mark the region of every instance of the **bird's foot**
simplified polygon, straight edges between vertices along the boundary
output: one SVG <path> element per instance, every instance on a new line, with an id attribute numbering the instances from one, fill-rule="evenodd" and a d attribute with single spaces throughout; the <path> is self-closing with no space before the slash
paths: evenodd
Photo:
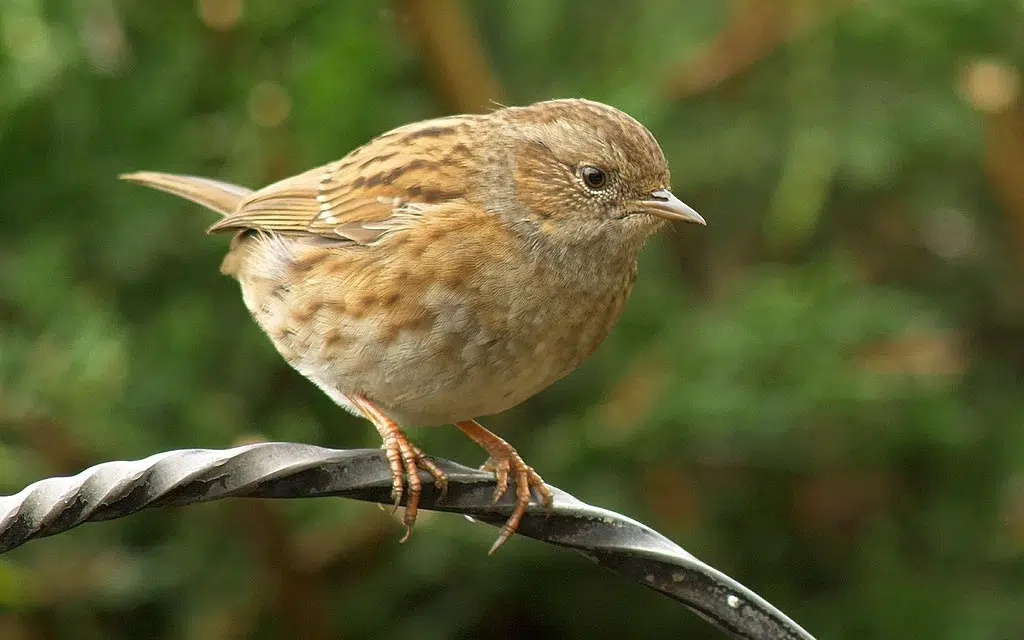
<path id="1" fill-rule="evenodd" d="M 499 536 L 489 551 L 491 555 L 499 548 L 515 533 L 526 510 L 531 501 L 532 491 L 536 490 L 540 503 L 545 507 L 552 507 L 553 495 L 540 476 L 533 468 L 526 464 L 516 450 L 508 443 L 475 421 L 464 421 L 455 425 L 485 449 L 490 457 L 481 469 L 495 473 L 496 483 L 493 499 L 496 503 L 507 491 L 510 477 L 515 483 L 515 492 L 516 498 L 512 512 L 502 527 Z"/>
<path id="2" fill-rule="evenodd" d="M 411 443 L 402 431 L 385 436 L 383 446 L 392 474 L 392 496 L 394 500 L 392 512 L 400 505 L 404 495 L 406 499 L 403 520 L 405 532 L 400 541 L 404 543 L 409 537 L 417 518 L 420 499 L 422 492 L 422 481 L 419 475 L 419 469 L 427 471 L 434 478 L 434 485 L 439 491 L 438 501 L 443 500 L 447 492 L 448 480 L 447 474 L 426 456 L 421 449 Z"/>
<path id="3" fill-rule="evenodd" d="M 417 518 L 419 504 L 422 491 L 422 481 L 419 475 L 419 470 L 425 470 L 434 478 L 434 485 L 439 491 L 438 501 L 443 500 L 447 492 L 448 482 L 448 475 L 428 458 L 420 448 L 411 443 L 399 426 L 371 403 L 363 398 L 352 400 L 376 427 L 381 436 L 383 449 L 392 474 L 392 496 L 394 500 L 393 513 L 401 503 L 404 496 L 406 500 L 403 520 L 406 530 L 400 542 L 405 542 L 408 538 Z"/>

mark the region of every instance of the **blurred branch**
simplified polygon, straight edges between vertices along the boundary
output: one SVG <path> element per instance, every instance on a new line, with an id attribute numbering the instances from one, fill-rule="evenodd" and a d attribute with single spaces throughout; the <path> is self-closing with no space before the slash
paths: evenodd
<path id="1" fill-rule="evenodd" d="M 419 47 L 426 68 L 446 109 L 455 113 L 484 111 L 502 100 L 502 93 L 469 15 L 459 0 L 395 0 L 396 12 L 400 18 L 399 23 L 406 28 Z"/>
<path id="2" fill-rule="evenodd" d="M 729 80 L 739 76 L 783 45 L 834 17 L 838 9 L 860 0 L 829 0 L 825 1 L 791 0 L 780 2 L 766 2 L 762 0 L 733 0 L 733 8 L 728 24 L 696 59 L 681 62 L 671 70 L 663 83 L 663 95 L 670 100 L 678 100 L 713 90 Z"/>
<path id="3" fill-rule="evenodd" d="M 1012 236 L 1013 252 L 1017 260 L 1017 267 L 1024 272 L 1024 181 L 1021 176 L 1024 171 L 1024 101 L 1018 101 L 1016 105 L 1004 111 L 986 114 L 984 124 L 986 138 L 985 151 L 985 169 L 995 194 L 1005 212 Z"/>
<path id="4" fill-rule="evenodd" d="M 100 464 L 71 477 L 43 479 L 12 496 L 0 497 L 0 554 L 35 538 L 55 535 L 86 522 L 119 518 L 153 506 L 176 506 L 233 497 L 288 498 L 336 496 L 382 503 L 390 502 L 391 474 L 380 450 L 334 450 L 294 443 L 261 443 L 224 450 L 183 450 L 160 453 L 143 460 Z M 617 513 L 583 503 L 571 495 L 552 487 L 555 497 L 552 509 L 531 506 L 518 529 L 520 534 L 580 552 L 598 564 L 675 599 L 738 638 L 765 640 L 792 639 L 813 640 L 812 636 L 751 590 L 701 561 L 650 528 Z M 433 459 L 449 476 L 448 496 L 440 503 L 432 484 L 426 479 L 421 508 L 461 513 L 495 526 L 501 526 L 511 511 L 513 498 L 509 491 L 498 503 L 493 502 L 494 475 L 444 460 Z"/>

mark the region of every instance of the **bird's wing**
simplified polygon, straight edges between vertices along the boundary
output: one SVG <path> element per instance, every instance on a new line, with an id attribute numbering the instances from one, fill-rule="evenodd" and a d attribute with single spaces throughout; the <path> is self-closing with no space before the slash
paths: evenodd
<path id="1" fill-rule="evenodd" d="M 211 226 L 209 232 L 254 229 L 348 241 L 364 244 L 371 243 L 389 231 L 409 226 L 434 205 L 464 199 L 473 162 L 470 147 L 461 142 L 470 116 L 445 118 L 408 125 L 384 134 L 339 160 L 270 185 L 251 194 L 236 211 Z"/>

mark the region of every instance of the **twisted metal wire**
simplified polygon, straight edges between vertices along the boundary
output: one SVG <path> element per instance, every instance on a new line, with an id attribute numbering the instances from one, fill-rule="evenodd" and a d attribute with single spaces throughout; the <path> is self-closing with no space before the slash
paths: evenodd
<path id="1" fill-rule="evenodd" d="M 297 443 L 269 442 L 222 450 L 189 449 L 160 453 L 141 460 L 109 462 L 91 467 L 74 476 L 43 479 L 10 496 L 0 497 L 0 554 L 36 538 L 52 536 L 87 522 L 120 518 L 149 507 L 184 505 L 233 497 L 266 498 L 299 498 L 337 496 L 381 503 L 390 503 L 391 473 L 379 449 L 335 450 Z M 595 562 L 678 601 L 734 636 L 752 640 L 815 639 L 792 620 L 746 587 L 700 560 L 652 529 L 620 514 L 587 504 L 552 486 L 555 501 L 549 510 L 531 504 L 519 527 L 518 534 L 578 551 Z M 498 527 L 504 522 L 513 507 L 511 495 L 493 503 L 494 476 L 441 458 L 432 460 L 449 475 L 449 491 L 443 502 L 425 475 L 421 508 L 461 513 Z"/>

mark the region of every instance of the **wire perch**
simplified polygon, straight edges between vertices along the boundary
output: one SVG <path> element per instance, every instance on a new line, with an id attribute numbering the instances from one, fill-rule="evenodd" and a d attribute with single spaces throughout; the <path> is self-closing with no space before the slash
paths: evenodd
<path id="1" fill-rule="evenodd" d="M 141 460 L 110 462 L 93 466 L 74 476 L 45 479 L 30 485 L 16 495 L 0 497 L 0 554 L 34 539 L 58 534 L 86 522 L 120 518 L 146 508 L 184 505 L 233 497 L 264 498 L 301 498 L 337 496 L 390 504 L 391 475 L 379 449 L 336 450 L 296 443 L 272 442 L 221 450 L 190 449 L 165 452 Z M 751 590 L 700 560 L 649 527 L 617 513 L 587 504 L 552 486 L 555 499 L 551 510 L 531 505 L 517 533 L 542 541 L 576 550 L 598 564 L 675 599 L 734 636 L 751 640 L 814 639 L 805 630 Z M 494 475 L 442 459 L 433 459 L 449 476 L 448 494 L 439 505 L 433 485 L 425 478 L 421 508 L 461 513 L 499 527 L 512 509 L 510 495 L 493 504 Z"/>

